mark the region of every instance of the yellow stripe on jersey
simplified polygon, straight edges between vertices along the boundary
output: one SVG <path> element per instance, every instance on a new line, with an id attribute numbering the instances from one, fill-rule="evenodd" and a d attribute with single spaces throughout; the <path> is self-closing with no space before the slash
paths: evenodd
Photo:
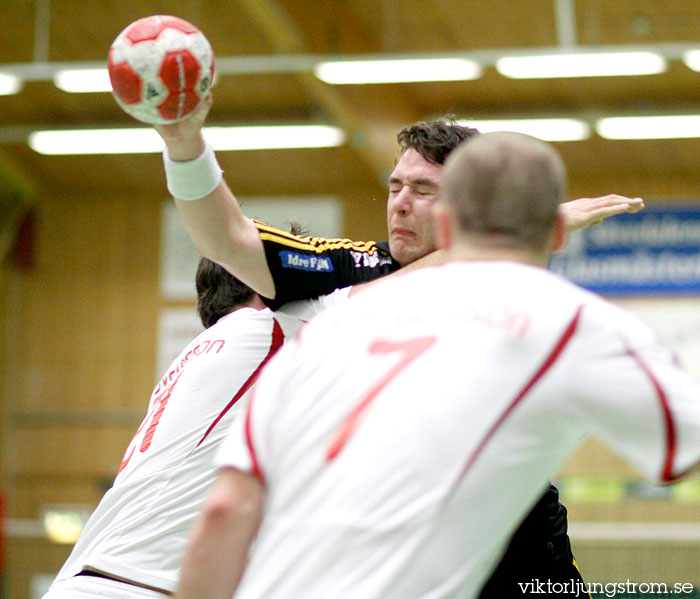
<path id="1" fill-rule="evenodd" d="M 328 239 L 317 237 L 300 237 L 269 226 L 252 219 L 259 231 L 260 238 L 264 241 L 269 241 L 283 245 L 291 248 L 319 253 L 330 250 L 339 249 L 352 249 L 370 254 L 374 254 L 377 250 L 376 246 L 374 241 L 364 242 L 358 242 L 347 239 Z"/>
<path id="2" fill-rule="evenodd" d="M 572 559 L 572 564 L 577 571 L 578 571 L 580 575 L 581 573 L 580 569 L 575 559 L 576 558 Z M 589 590 L 588 589 L 587 584 L 585 590 L 584 588 L 585 594 L 584 596 L 586 596 L 590 599 L 592 599 L 592 597 Z M 581 582 L 584 586 L 586 584 L 583 580 L 582 575 L 581 577 Z"/>

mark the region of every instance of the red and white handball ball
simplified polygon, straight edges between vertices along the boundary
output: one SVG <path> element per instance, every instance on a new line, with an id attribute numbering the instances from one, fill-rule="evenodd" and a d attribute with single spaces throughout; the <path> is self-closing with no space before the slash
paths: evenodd
<path id="1" fill-rule="evenodd" d="M 115 99 L 122 109 L 138 120 L 150 124 L 165 124 L 179 121 L 194 111 L 210 91 L 214 75 L 214 56 L 210 43 L 199 29 L 181 18 L 165 15 L 154 15 L 137 20 L 124 29 L 115 39 L 110 48 L 108 58 L 108 69 Z"/>

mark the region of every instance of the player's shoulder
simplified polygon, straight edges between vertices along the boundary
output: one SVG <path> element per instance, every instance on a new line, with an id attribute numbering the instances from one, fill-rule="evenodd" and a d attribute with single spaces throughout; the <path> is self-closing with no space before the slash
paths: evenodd
<path id="1" fill-rule="evenodd" d="M 246 306 L 234 310 L 220 318 L 209 330 L 220 328 L 239 326 L 243 323 L 251 322 L 252 323 L 268 321 L 272 319 L 272 311 L 268 308 L 260 309 Z"/>
<path id="2" fill-rule="evenodd" d="M 268 332 L 274 327 L 274 316 L 272 311 L 268 308 L 260 309 L 249 307 L 242 307 L 222 317 L 213 325 L 203 332 L 201 336 L 208 338 L 216 338 L 233 339 L 249 335 L 260 335 Z"/>
<path id="3" fill-rule="evenodd" d="M 547 271 L 547 276 L 552 282 L 552 288 L 557 289 L 557 294 L 552 296 L 552 310 L 556 309 L 556 303 L 567 303 L 571 306 L 575 306 L 580 315 L 578 329 L 589 339 L 598 344 L 599 349 L 605 347 L 604 339 L 626 340 L 630 342 L 644 344 L 657 343 L 659 338 L 657 332 L 646 323 L 636 314 L 626 307 L 619 304 L 612 298 L 604 297 L 592 291 L 586 289 L 556 273 Z"/>
<path id="4" fill-rule="evenodd" d="M 358 241 L 347 238 L 331 238 L 302 235 L 284 231 L 255 219 L 251 219 L 258 230 L 260 236 L 263 241 L 303 251 L 316 252 L 339 250 L 345 250 L 363 252 L 372 254 L 377 253 L 383 256 L 389 256 L 388 244 L 383 242 L 367 241 Z"/>
<path id="5" fill-rule="evenodd" d="M 626 307 L 616 304 L 612 300 L 590 293 L 586 305 L 586 321 L 600 328 L 607 329 L 624 339 L 642 342 L 657 342 L 658 334 L 635 313 Z"/>

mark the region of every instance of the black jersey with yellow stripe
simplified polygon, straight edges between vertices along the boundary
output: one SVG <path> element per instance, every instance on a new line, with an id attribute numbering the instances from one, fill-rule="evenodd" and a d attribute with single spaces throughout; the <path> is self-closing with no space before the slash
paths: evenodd
<path id="1" fill-rule="evenodd" d="M 274 281 L 276 293 L 274 300 L 263 298 L 265 304 L 274 309 L 287 302 L 314 298 L 344 287 L 373 280 L 397 270 L 400 266 L 390 255 L 387 242 L 360 242 L 344 239 L 332 239 L 295 235 L 254 220 L 264 246 L 268 266 Z"/>

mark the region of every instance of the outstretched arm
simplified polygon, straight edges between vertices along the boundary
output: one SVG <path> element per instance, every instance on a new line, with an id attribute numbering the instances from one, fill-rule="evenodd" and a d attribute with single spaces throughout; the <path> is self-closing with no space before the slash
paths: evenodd
<path id="1" fill-rule="evenodd" d="M 191 115 L 182 121 L 172 124 L 154 126 L 165 142 L 167 157 L 172 162 L 170 170 L 166 164 L 170 189 L 175 178 L 169 174 L 186 167 L 184 180 L 195 192 L 196 199 L 177 197 L 177 189 L 171 189 L 179 213 L 195 247 L 200 254 L 223 266 L 230 272 L 264 297 L 274 298 L 275 288 L 267 263 L 263 245 L 256 228 L 252 221 L 243 215 L 239 205 L 223 178 L 216 184 L 217 177 L 213 179 L 215 187 L 197 185 L 197 180 L 212 180 L 212 174 L 218 172 L 218 164 L 202 160 L 206 146 L 201 130 L 212 104 L 211 96 Z M 205 190 L 201 196 L 196 192 L 198 188 Z"/>
<path id="2" fill-rule="evenodd" d="M 198 518 L 193 526 L 183 562 L 177 594 L 178 599 L 230 599 L 239 583 L 245 567 L 250 546 L 257 532 L 261 518 L 264 488 L 257 478 L 234 468 L 221 468 L 217 479 L 205 502 Z"/>
<path id="3" fill-rule="evenodd" d="M 614 194 L 610 194 L 595 198 L 583 198 L 561 203 L 560 208 L 564 216 L 567 233 L 590 226 L 598 224 L 607 217 L 626 212 L 638 212 L 644 208 L 644 201 L 640 198 L 630 198 Z"/>

